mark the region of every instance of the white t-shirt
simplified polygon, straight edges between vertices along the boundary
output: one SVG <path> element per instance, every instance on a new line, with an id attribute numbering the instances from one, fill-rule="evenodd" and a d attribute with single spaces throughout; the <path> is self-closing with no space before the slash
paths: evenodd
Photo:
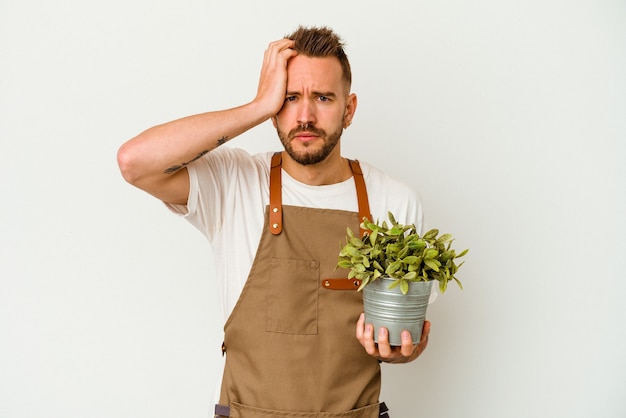
<path id="1" fill-rule="evenodd" d="M 230 315 L 246 282 L 262 233 L 265 209 L 269 202 L 269 174 L 272 152 L 250 155 L 244 150 L 222 146 L 187 166 L 190 180 L 190 188 L 187 206 L 167 204 L 171 210 L 183 216 L 207 237 L 213 249 L 219 287 L 221 291 L 221 300 L 225 320 Z M 422 205 L 416 193 L 405 185 L 391 178 L 381 171 L 366 163 L 360 162 L 366 184 L 371 212 L 374 220 L 388 220 L 388 211 L 392 212 L 398 222 L 406 224 L 415 224 L 420 232 L 423 226 Z M 309 186 L 294 179 L 282 170 L 282 196 L 284 205 L 343 210 L 358 212 L 356 189 L 353 178 L 337 184 L 318 186 Z"/>

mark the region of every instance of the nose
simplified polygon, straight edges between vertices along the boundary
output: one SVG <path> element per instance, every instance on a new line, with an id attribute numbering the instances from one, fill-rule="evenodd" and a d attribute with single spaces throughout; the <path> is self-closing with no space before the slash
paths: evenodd
<path id="1" fill-rule="evenodd" d="M 297 123 L 304 126 L 309 125 L 314 125 L 316 121 L 315 112 L 315 106 L 311 101 L 307 100 L 302 100 L 298 102 L 297 119 Z"/>

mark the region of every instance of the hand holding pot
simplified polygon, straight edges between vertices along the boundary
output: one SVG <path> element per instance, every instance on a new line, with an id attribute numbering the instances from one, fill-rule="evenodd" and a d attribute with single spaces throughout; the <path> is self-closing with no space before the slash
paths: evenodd
<path id="1" fill-rule="evenodd" d="M 424 350 L 428 343 L 428 337 L 430 330 L 430 321 L 425 321 L 419 343 L 414 345 L 410 334 L 407 330 L 402 333 L 402 341 L 401 346 L 390 346 L 389 341 L 388 332 L 385 327 L 378 330 L 378 344 L 374 340 L 374 327 L 370 324 L 365 324 L 364 314 L 361 314 L 357 323 L 356 332 L 356 337 L 365 349 L 367 353 L 381 361 L 389 363 L 406 363 L 415 360 Z"/>

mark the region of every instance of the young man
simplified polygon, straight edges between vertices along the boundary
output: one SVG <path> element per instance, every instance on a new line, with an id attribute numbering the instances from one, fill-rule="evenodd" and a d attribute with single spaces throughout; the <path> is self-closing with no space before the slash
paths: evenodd
<path id="1" fill-rule="evenodd" d="M 416 359 L 427 345 L 430 324 L 426 322 L 420 343 L 414 345 L 408 332 L 403 333 L 401 347 L 390 347 L 386 329 L 374 330 L 362 317 L 362 295 L 346 284 L 347 272 L 336 268 L 339 245 L 345 238 L 347 226 L 357 232 L 361 218 L 385 219 L 390 210 L 400 222 L 422 224 L 422 207 L 414 192 L 369 165 L 348 160 L 340 154 L 340 135 L 352 122 L 357 105 L 356 95 L 351 92 L 351 69 L 340 38 L 329 28 L 299 28 L 286 38 L 271 43 L 265 53 L 257 94 L 253 101 L 236 108 L 192 116 L 148 129 L 122 146 L 117 157 L 124 179 L 167 203 L 172 210 L 184 216 L 208 237 L 214 251 L 226 320 L 223 350 L 227 355 L 217 415 L 248 418 L 284 416 L 377 417 L 385 408 L 379 402 L 380 362 L 407 362 Z M 221 145 L 271 118 L 285 151 L 251 156 L 244 151 Z M 374 332 L 378 332 L 379 342 L 374 343 Z"/>

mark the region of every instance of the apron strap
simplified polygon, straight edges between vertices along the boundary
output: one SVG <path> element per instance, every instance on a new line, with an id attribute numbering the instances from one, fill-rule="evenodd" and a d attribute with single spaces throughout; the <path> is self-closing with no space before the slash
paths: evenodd
<path id="1" fill-rule="evenodd" d="M 277 235 L 282 232 L 282 183 L 281 179 L 282 167 L 282 156 L 281 152 L 276 152 L 272 157 L 270 171 L 270 196 L 269 219 L 269 227 L 272 234 Z"/>
<path id="2" fill-rule="evenodd" d="M 272 234 L 277 235 L 282 232 L 282 183 L 281 179 L 282 167 L 282 152 L 277 152 L 272 155 L 270 170 L 270 188 L 269 227 Z M 357 193 L 359 217 L 359 225 L 365 217 L 371 221 L 371 215 L 366 187 L 363 174 L 358 160 L 348 160 L 354 179 Z M 361 237 L 365 231 L 361 227 Z"/>
<path id="3" fill-rule="evenodd" d="M 368 196 L 363 174 L 358 160 L 348 160 L 352 171 L 355 183 L 357 194 L 359 213 L 359 225 L 365 217 L 372 222 L 371 215 L 369 205 Z M 364 228 L 360 228 L 361 236 L 363 236 L 365 232 Z"/>

